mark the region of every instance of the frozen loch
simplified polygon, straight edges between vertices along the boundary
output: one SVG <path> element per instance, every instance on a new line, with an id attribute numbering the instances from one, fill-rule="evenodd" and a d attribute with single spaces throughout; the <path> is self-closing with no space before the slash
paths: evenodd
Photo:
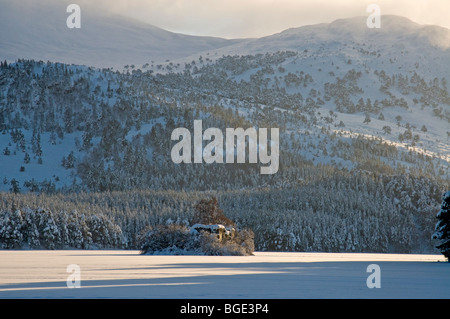
<path id="1" fill-rule="evenodd" d="M 166 299 L 193 298 L 275 299 L 326 298 L 446 298 L 450 298 L 450 265 L 442 255 L 334 253 L 287 253 L 255 252 L 254 256 L 185 256 L 163 255 L 140 255 L 138 251 L 114 250 L 85 251 L 75 250 L 41 251 L 10 251 L 0 251 L 0 298 L 162 298 Z"/>

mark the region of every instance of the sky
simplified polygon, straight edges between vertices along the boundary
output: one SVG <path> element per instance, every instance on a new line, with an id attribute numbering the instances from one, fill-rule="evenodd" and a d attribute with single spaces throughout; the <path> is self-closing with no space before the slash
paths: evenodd
<path id="1" fill-rule="evenodd" d="M 371 14 L 366 11 L 369 4 L 377 4 L 381 10 L 381 14 L 392 14 L 406 17 L 417 23 L 439 25 L 450 29 L 450 0 L 96 0 L 94 6 L 105 12 L 125 15 L 170 31 L 193 35 L 212 36 L 227 38 L 248 38 L 265 36 L 280 32 L 288 28 L 333 21 L 337 19 L 358 16 L 367 16 Z M 93 1 L 83 0 L 71 0 L 72 3 L 92 5 Z"/>

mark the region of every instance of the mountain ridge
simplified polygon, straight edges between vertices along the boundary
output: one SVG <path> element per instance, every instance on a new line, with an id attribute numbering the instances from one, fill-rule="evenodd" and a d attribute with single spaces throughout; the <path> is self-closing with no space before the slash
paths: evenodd
<path id="1" fill-rule="evenodd" d="M 122 70 L 125 65 L 134 65 L 138 68 L 145 64 L 157 64 L 172 61 L 180 62 L 191 61 L 201 55 L 208 55 L 212 58 L 228 54 L 253 54 L 270 51 L 308 49 L 306 46 L 343 41 L 375 41 L 381 43 L 384 39 L 390 44 L 404 42 L 416 48 L 423 48 L 426 43 L 447 53 L 450 46 L 450 30 L 443 27 L 428 25 L 421 25 L 407 18 L 394 15 L 381 15 L 381 29 L 369 29 L 366 24 L 367 17 L 361 16 L 335 20 L 329 23 L 322 23 L 290 28 L 274 34 L 252 39 L 228 39 L 206 36 L 194 36 L 171 32 L 150 24 L 124 16 L 83 9 L 81 29 L 67 29 L 66 24 L 67 15 L 64 3 L 39 5 L 33 4 L 10 3 L 3 1 L 3 9 L 0 13 L 0 28 L 8 31 L 0 33 L 0 58 L 12 62 L 20 58 L 77 64 L 102 68 L 114 67 Z"/>
<path id="2" fill-rule="evenodd" d="M 137 64 L 137 66 L 154 61 L 162 62 L 168 59 L 178 58 L 201 51 L 233 44 L 243 40 L 229 40 L 216 37 L 200 37 L 171 32 L 150 24 L 145 23 L 128 17 L 93 11 L 83 10 L 81 16 L 81 29 L 69 29 L 66 25 L 67 15 L 64 4 L 38 6 L 37 4 L 29 8 L 22 8 L 19 3 L 6 6 L 0 13 L 0 28 L 8 31 L 0 33 L 0 57 L 10 62 L 23 58 L 38 60 L 77 64 L 102 68 L 113 67 L 120 70 L 125 64 Z"/>

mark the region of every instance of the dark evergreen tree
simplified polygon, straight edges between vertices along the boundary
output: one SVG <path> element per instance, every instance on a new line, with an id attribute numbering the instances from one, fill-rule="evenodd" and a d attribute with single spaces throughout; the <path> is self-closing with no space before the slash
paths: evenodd
<path id="1" fill-rule="evenodd" d="M 42 156 L 41 137 L 39 132 L 33 131 L 32 140 L 31 139 L 32 149 L 33 153 L 37 156 L 40 157 Z"/>
<path id="2" fill-rule="evenodd" d="M 76 159 L 74 154 L 72 150 L 67 157 L 68 158 L 64 157 L 62 158 L 61 165 L 67 169 L 73 168 L 75 164 Z"/>
<path id="3" fill-rule="evenodd" d="M 448 260 L 450 263 L 450 201 L 450 191 L 443 194 L 443 199 L 441 209 L 437 215 L 438 222 L 436 224 L 435 228 L 435 232 L 432 237 L 433 239 L 438 240 L 439 244 L 435 247 L 441 251 L 441 252 Z"/>
<path id="4" fill-rule="evenodd" d="M 68 133 L 72 133 L 73 131 L 73 115 L 72 110 L 70 106 L 67 106 L 64 112 L 64 116 L 65 132 Z"/>
<path id="5" fill-rule="evenodd" d="M 14 193 L 20 193 L 20 190 L 19 181 L 17 181 L 14 177 L 10 182 L 11 186 L 10 191 Z"/>

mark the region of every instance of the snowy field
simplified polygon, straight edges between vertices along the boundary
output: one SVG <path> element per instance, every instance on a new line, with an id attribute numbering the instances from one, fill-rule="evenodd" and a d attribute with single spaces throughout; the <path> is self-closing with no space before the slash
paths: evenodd
<path id="1" fill-rule="evenodd" d="M 68 250 L 64 251 L 0 251 L 0 298 L 147 298 L 177 299 L 181 298 L 236 299 L 251 299 L 349 298 L 353 299 L 372 298 L 450 298 L 450 266 L 442 255 L 417 255 L 326 253 L 284 253 L 256 252 L 254 256 L 237 257 L 225 256 L 144 256 L 135 251 L 93 251 Z M 366 279 L 373 274 L 366 271 L 369 264 L 377 264 L 380 268 L 380 288 L 368 288 Z M 75 274 L 67 272 L 67 266 L 72 264 L 78 265 L 80 272 L 80 288 L 69 289 L 67 285 L 68 277 Z M 76 283 L 70 279 L 68 283 Z"/>

